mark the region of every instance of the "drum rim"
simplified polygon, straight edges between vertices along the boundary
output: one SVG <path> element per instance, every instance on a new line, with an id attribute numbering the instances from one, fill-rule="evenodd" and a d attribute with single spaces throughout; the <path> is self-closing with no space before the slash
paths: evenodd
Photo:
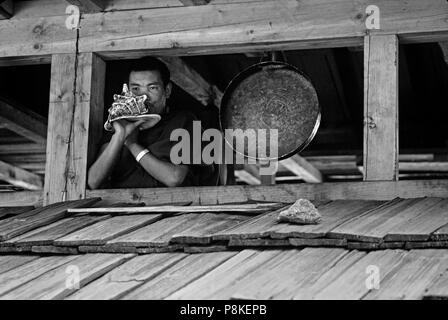
<path id="1" fill-rule="evenodd" d="M 306 79 L 311 85 L 316 95 L 317 103 L 317 115 L 313 129 L 307 139 L 299 146 L 283 155 L 278 156 L 275 158 L 271 157 L 265 158 L 261 158 L 249 156 L 235 149 L 231 143 L 224 137 L 225 143 L 233 150 L 237 153 L 244 156 L 245 158 L 266 161 L 272 161 L 276 160 L 278 161 L 286 159 L 304 150 L 314 138 L 319 128 L 321 120 L 321 109 L 318 94 L 316 89 L 310 78 L 297 68 L 294 66 L 284 62 L 274 61 L 264 61 L 251 65 L 236 75 L 228 84 L 223 94 L 219 108 L 219 124 L 221 132 L 224 132 L 223 123 L 223 113 L 229 99 L 236 88 L 239 84 L 250 76 L 261 71 L 268 66 L 271 65 L 281 66 L 281 69 L 287 69 L 296 72 Z"/>

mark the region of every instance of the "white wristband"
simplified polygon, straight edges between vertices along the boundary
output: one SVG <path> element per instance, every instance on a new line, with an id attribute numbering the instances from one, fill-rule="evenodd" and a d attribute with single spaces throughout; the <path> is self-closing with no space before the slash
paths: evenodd
<path id="1" fill-rule="evenodd" d="M 136 157 L 137 158 L 135 158 L 137 162 L 139 162 L 143 156 L 150 152 L 148 149 L 145 149 L 140 152 L 139 153 Z"/>

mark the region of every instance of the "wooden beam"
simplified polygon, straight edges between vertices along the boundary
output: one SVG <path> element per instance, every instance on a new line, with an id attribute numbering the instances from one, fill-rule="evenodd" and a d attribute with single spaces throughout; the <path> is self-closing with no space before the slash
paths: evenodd
<path id="1" fill-rule="evenodd" d="M 234 174 L 236 178 L 248 184 L 249 185 L 257 185 L 261 184 L 261 183 L 260 179 L 255 176 L 251 173 L 244 169 L 240 170 L 235 170 Z"/>
<path id="2" fill-rule="evenodd" d="M 323 181 L 322 175 L 319 170 L 315 168 L 312 164 L 302 157 L 296 154 L 289 158 L 279 161 L 282 165 L 306 182 L 313 183 L 319 183 Z"/>
<path id="3" fill-rule="evenodd" d="M 28 139 L 38 143 L 45 143 L 46 139 L 47 129 L 45 118 L 27 109 L 12 105 L 6 101 L 0 100 L 0 123 L 2 127 L 12 131 Z"/>
<path id="4" fill-rule="evenodd" d="M 86 190 L 86 197 L 100 197 L 104 200 L 113 203 L 121 202 L 132 203 L 139 203 L 144 202 L 148 205 L 164 205 L 175 202 L 191 202 L 195 205 L 223 204 L 228 203 L 245 202 L 250 200 L 280 202 L 293 202 L 300 198 L 305 198 L 311 200 L 331 200 L 344 199 L 363 200 L 367 199 L 378 200 L 390 200 L 396 198 L 440 197 L 444 198 L 448 197 L 448 178 L 439 180 L 391 181 L 343 182 L 326 182 L 318 184 L 305 183 L 291 184 L 283 184 L 271 186 L 225 186 L 209 187 L 148 188 L 130 189 L 114 189 Z M 0 192 L 0 203 L 4 206 L 14 206 L 27 205 L 42 206 L 43 196 L 42 191 L 21 191 L 19 192 Z"/>
<path id="5" fill-rule="evenodd" d="M 4 155 L 13 154 L 41 154 L 46 152 L 46 148 L 45 144 L 29 143 L 25 143 L 27 144 L 1 144 L 0 151 L 0 156 Z"/>
<path id="6" fill-rule="evenodd" d="M 44 205 L 60 201 L 81 199 L 85 197 L 87 167 L 92 162 L 98 140 L 101 135 L 103 110 L 105 64 L 97 55 L 90 53 L 83 53 L 76 58 L 74 54 L 64 54 L 54 55 L 52 60 L 50 94 L 49 122 L 48 127 L 47 158 L 44 192 Z M 75 75 L 77 75 L 75 88 Z M 75 73 L 75 64 L 77 68 Z"/>
<path id="7" fill-rule="evenodd" d="M 16 192 L 0 192 L 0 202 L 2 205 L 2 207 L 13 206 L 23 206 L 30 205 L 38 207 L 38 206 L 42 206 L 43 200 L 43 191 L 18 191 Z"/>
<path id="8" fill-rule="evenodd" d="M 179 57 L 162 57 L 158 58 L 167 65 L 171 74 L 171 80 L 177 85 L 196 99 L 203 105 L 206 106 L 210 104 L 215 104 L 214 98 L 217 94 L 222 96 L 222 94 L 219 90 L 208 83 L 201 75 L 188 65 Z"/>
<path id="9" fill-rule="evenodd" d="M 13 5 L 13 1 L 11 0 L 0 0 L 0 20 L 3 19 L 8 19 L 12 17 L 13 15 L 14 10 Z"/>
<path id="10" fill-rule="evenodd" d="M 243 52 L 247 51 L 284 50 L 337 47 L 362 45 L 364 35 L 369 32 L 365 24 L 367 6 L 372 2 L 368 0 L 340 0 L 336 6 L 332 0 L 312 1 L 303 4 L 294 0 L 269 1 L 235 2 L 188 7 L 182 6 L 161 8 L 113 11 L 89 14 L 84 14 L 79 31 L 79 48 L 81 52 L 96 52 L 109 59 L 130 59 L 145 55 L 193 55 Z M 15 19 L 0 20 L 0 57 L 37 56 L 75 52 L 77 32 L 66 28 L 65 24 L 67 17 L 64 11 L 54 11 L 51 6 L 47 6 L 50 13 L 43 12 L 37 16 L 24 16 L 19 22 Z M 439 42 L 448 40 L 448 26 L 446 20 L 448 9 L 448 2 L 440 0 L 396 0 L 378 0 L 374 2 L 381 9 L 381 30 L 374 30 L 375 34 L 397 34 L 402 42 Z"/>
<path id="11" fill-rule="evenodd" d="M 100 197 L 104 200 L 119 202 L 130 202 L 135 203 L 144 202 L 149 205 L 165 204 L 170 203 L 175 199 L 179 202 L 190 201 L 194 204 L 217 204 L 245 202 L 250 200 L 280 202 L 293 202 L 300 198 L 305 198 L 311 200 L 325 200 L 348 199 L 361 200 L 365 199 L 380 200 L 390 200 L 396 197 L 406 198 L 429 197 L 448 197 L 448 180 L 424 180 L 349 182 L 334 182 L 314 184 L 310 183 L 284 184 L 269 186 L 262 185 L 258 186 L 181 187 L 175 188 L 153 188 L 86 190 L 86 197 Z"/>
<path id="12" fill-rule="evenodd" d="M 41 190 L 43 187 L 43 182 L 41 177 L 35 174 L 20 168 L 7 163 L 0 160 L 0 179 L 9 183 L 15 186 L 21 187 L 27 190 Z"/>
<path id="13" fill-rule="evenodd" d="M 373 35 L 365 37 L 364 58 L 364 180 L 398 180 L 398 69 L 398 40 L 396 35 Z"/>
<path id="14" fill-rule="evenodd" d="M 9 57 L 0 59 L 0 67 L 19 66 L 27 65 L 46 64 L 50 64 L 51 62 L 51 57 L 52 56 L 49 55 L 45 56 L 37 56 L 15 57 Z"/>
<path id="15" fill-rule="evenodd" d="M 100 12 L 104 10 L 105 6 L 104 1 L 100 0 L 65 0 L 70 4 L 75 5 L 79 7 L 81 12 L 85 13 L 89 13 Z"/>
<path id="16" fill-rule="evenodd" d="M 70 159 L 72 156 L 74 129 L 73 131 L 75 106 L 74 88 L 75 76 L 75 54 L 57 54 L 52 57 L 51 69 L 49 114 L 48 119 L 47 155 L 46 170 L 44 190 L 44 205 L 66 200 L 67 188 L 67 180 L 70 181 L 68 177 L 69 171 L 73 177 L 75 172 L 70 171 Z"/>

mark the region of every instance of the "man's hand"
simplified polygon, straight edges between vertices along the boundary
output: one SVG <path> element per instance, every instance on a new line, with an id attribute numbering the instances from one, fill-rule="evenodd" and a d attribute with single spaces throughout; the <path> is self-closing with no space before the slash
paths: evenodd
<path id="1" fill-rule="evenodd" d="M 128 148 L 133 145 L 138 143 L 138 135 L 140 130 L 138 129 L 134 129 L 127 137 L 124 142 L 124 145 Z"/>
<path id="2" fill-rule="evenodd" d="M 138 128 L 143 122 L 144 124 L 144 120 L 133 122 L 122 119 L 111 122 L 115 131 L 114 134 L 115 135 L 120 138 L 120 140 L 124 142 L 128 139 L 131 134 L 135 136 L 130 138 L 135 140 L 132 141 L 137 141 L 138 132 L 139 131 L 135 129 Z"/>

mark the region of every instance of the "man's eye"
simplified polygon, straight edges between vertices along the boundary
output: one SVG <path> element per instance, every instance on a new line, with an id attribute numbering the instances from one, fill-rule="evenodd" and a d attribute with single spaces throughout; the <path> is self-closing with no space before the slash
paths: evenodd
<path id="1" fill-rule="evenodd" d="M 151 91 L 155 91 L 159 89 L 159 87 L 157 86 L 149 86 L 149 90 Z"/>

